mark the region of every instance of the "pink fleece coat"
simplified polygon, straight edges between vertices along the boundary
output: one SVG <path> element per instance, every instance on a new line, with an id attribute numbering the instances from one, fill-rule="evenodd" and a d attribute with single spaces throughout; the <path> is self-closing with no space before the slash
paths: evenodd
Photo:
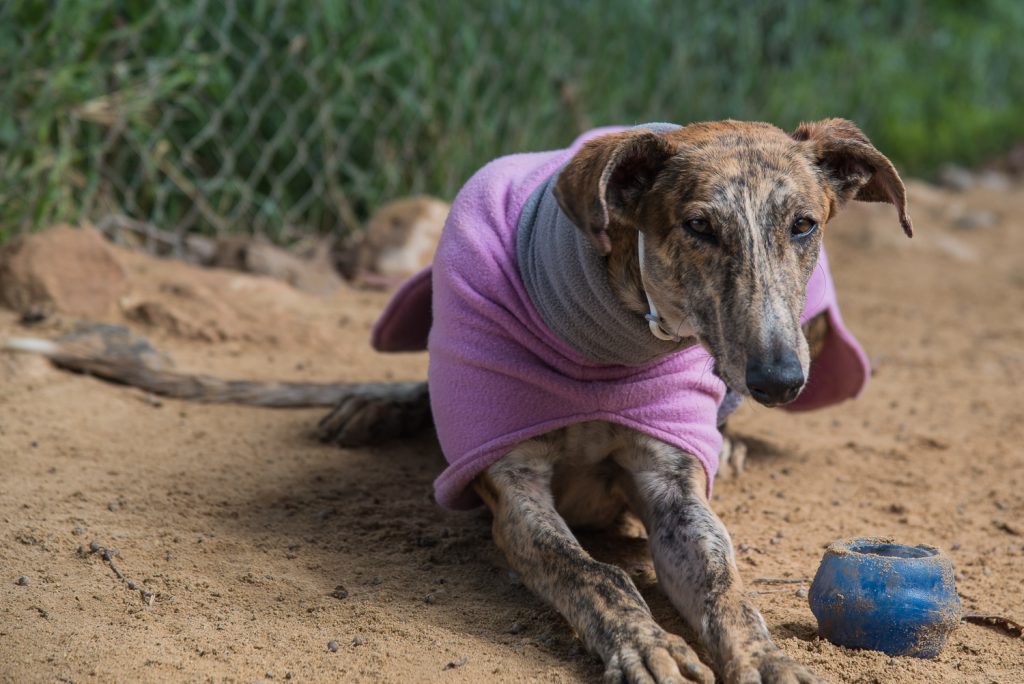
<path id="1" fill-rule="evenodd" d="M 429 379 L 432 412 L 443 452 L 450 465 L 435 481 L 436 500 L 446 507 L 465 510 L 481 503 L 470 486 L 475 477 L 520 442 L 567 425 L 601 419 L 634 428 L 693 455 L 706 470 L 710 494 L 722 441 L 715 419 L 727 387 L 713 372 L 713 360 L 703 348 L 694 346 L 639 366 L 607 366 L 588 360 L 550 331 L 534 308 L 522 283 L 516 256 L 516 229 L 522 209 L 530 194 L 563 165 L 586 140 L 615 129 L 600 129 L 586 133 L 565 150 L 512 155 L 492 161 L 471 178 L 455 199 L 432 266 L 412 278 L 395 295 L 373 331 L 373 346 L 382 351 L 430 350 Z M 833 326 L 823 352 L 812 366 L 805 390 L 787 409 L 802 410 L 829 405 L 858 395 L 867 381 L 869 367 L 863 351 L 842 323 L 824 250 L 810 282 L 803 322 L 826 310 Z"/>

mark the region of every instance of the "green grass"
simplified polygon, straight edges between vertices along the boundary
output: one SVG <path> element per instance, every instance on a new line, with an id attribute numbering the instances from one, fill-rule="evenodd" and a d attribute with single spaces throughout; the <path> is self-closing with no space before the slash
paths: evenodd
<path id="1" fill-rule="evenodd" d="M 0 15 L 0 236 L 61 221 L 96 220 L 115 212 L 176 230 L 258 231 L 283 240 L 303 231 L 340 232 L 355 228 L 382 201 L 418 191 L 449 198 L 478 166 L 501 153 L 562 146 L 583 127 L 601 124 L 734 118 L 767 120 L 789 129 L 803 120 L 835 115 L 854 119 L 903 171 L 926 176 L 945 160 L 973 164 L 1024 138 L 1024 4 L 1017 0 L 876 2 L 843 0 L 741 1 L 480 0 L 474 2 L 213 0 L 195 3 L 85 0 L 59 3 L 9 0 Z"/>

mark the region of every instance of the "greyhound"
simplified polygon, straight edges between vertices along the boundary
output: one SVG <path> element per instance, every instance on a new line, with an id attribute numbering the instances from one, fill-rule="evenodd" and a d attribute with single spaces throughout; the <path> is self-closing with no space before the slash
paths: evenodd
<path id="1" fill-rule="evenodd" d="M 739 450 L 719 434 L 730 409 L 745 395 L 766 406 L 818 406 L 855 396 L 866 378 L 866 361 L 839 319 L 833 298 L 807 295 L 816 277 L 827 277 L 821 241 L 825 226 L 848 199 L 892 203 L 906 235 L 913 235 L 904 185 L 892 163 L 849 120 L 829 119 L 800 125 L 791 135 L 769 124 L 731 121 L 674 126 L 658 124 L 588 133 L 564 151 L 499 159 L 478 172 L 456 199 L 432 269 L 399 293 L 374 334 L 379 349 L 411 349 L 430 345 L 429 383 L 313 384 L 230 381 L 165 371 L 153 350 L 121 329 L 97 328 L 57 341 L 11 340 L 7 347 L 44 353 L 59 365 L 179 398 L 273 406 L 335 405 L 318 427 L 322 439 L 354 446 L 436 425 L 450 467 L 436 483 L 439 502 L 458 509 L 484 502 L 493 513 L 493 537 L 524 584 L 563 615 L 590 651 L 603 659 L 607 682 L 712 682 L 716 673 L 726 682 L 818 682 L 823 680 L 776 647 L 758 610 L 745 595 L 727 530 L 708 504 L 719 453 Z M 659 583 L 711 658 L 706 665 L 684 639 L 661 628 L 624 570 L 591 558 L 571 532 L 574 527 L 607 528 L 631 514 L 645 526 Z M 856 378 L 831 393 L 827 358 L 853 369 Z"/>

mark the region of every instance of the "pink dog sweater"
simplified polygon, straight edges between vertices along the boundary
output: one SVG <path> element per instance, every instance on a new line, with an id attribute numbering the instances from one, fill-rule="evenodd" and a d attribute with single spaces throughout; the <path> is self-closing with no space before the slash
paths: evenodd
<path id="1" fill-rule="evenodd" d="M 526 289 L 517 255 L 517 236 L 524 207 L 588 139 L 621 129 L 609 128 L 587 132 L 565 150 L 512 155 L 495 160 L 477 172 L 461 190 L 453 204 L 432 266 L 412 277 L 396 293 L 374 328 L 372 343 L 378 351 L 429 351 L 429 382 L 432 413 L 448 468 L 435 480 L 435 496 L 440 505 L 463 510 L 481 504 L 470 486 L 476 476 L 524 440 L 575 423 L 600 419 L 634 428 L 693 455 L 707 471 L 709 497 L 723 440 L 717 425 L 738 403 L 725 385 L 713 371 L 713 359 L 699 344 L 632 365 L 608 364 L 588 357 L 545 325 Z M 785 409 L 806 410 L 829 405 L 860 394 L 870 370 L 864 352 L 842 322 L 824 250 L 808 286 L 803 322 L 826 310 L 832 327 L 822 352 L 812 365 L 805 390 Z M 650 338 L 646 321 L 637 314 L 636 328 Z M 638 338 L 638 349 L 648 344 L 647 338 Z"/>

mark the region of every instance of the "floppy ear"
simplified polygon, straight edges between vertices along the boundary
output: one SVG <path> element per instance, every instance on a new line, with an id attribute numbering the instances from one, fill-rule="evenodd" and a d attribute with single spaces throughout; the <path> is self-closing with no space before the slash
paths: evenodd
<path id="1" fill-rule="evenodd" d="M 908 212 L 906 190 L 893 164 L 875 148 L 855 124 L 845 119 L 834 118 L 808 123 L 803 123 L 792 133 L 792 137 L 811 146 L 811 154 L 835 194 L 839 204 L 851 199 L 874 202 L 888 202 L 896 207 L 900 223 L 908 237 L 912 236 L 912 223 Z"/>
<path id="2" fill-rule="evenodd" d="M 602 255 L 608 255 L 612 249 L 607 227 L 614 213 L 627 221 L 629 212 L 636 208 L 642 195 L 652 187 L 658 174 L 673 152 L 672 147 L 664 137 L 650 131 L 639 129 L 602 136 L 586 143 L 560 172 L 553 191 L 560 207 L 573 223 L 587 235 Z"/>

